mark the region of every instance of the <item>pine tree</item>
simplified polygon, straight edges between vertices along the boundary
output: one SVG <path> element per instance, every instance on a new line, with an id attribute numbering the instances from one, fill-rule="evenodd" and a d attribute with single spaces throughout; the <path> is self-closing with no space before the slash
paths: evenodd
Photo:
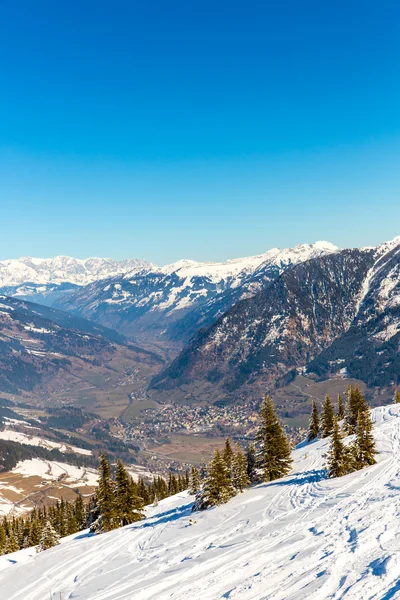
<path id="1" fill-rule="evenodd" d="M 29 537 L 29 542 L 30 546 L 36 546 L 40 541 L 42 533 L 42 527 L 40 522 L 38 518 L 35 515 L 35 517 L 31 523 Z"/>
<path id="2" fill-rule="evenodd" d="M 349 462 L 349 454 L 346 450 L 346 448 L 342 440 L 342 434 L 339 428 L 337 419 L 334 415 L 333 422 L 333 427 L 331 444 L 328 456 L 328 464 L 327 468 L 328 472 L 328 477 L 339 477 L 348 473 L 350 468 Z"/>
<path id="3" fill-rule="evenodd" d="M 333 425 L 334 413 L 332 403 L 330 398 L 327 394 L 323 406 L 322 410 L 321 423 L 321 435 L 323 439 L 331 435 L 333 430 Z"/>
<path id="4" fill-rule="evenodd" d="M 255 483 L 257 480 L 257 476 L 256 465 L 257 467 L 256 449 L 254 443 L 250 442 L 247 451 L 246 455 L 247 469 L 247 474 L 249 479 L 251 483 Z"/>
<path id="5" fill-rule="evenodd" d="M 394 398 L 394 403 L 400 403 L 400 392 L 397 388 L 395 391 Z"/>
<path id="6" fill-rule="evenodd" d="M 142 519 L 143 515 L 140 511 L 143 506 L 141 498 L 134 495 L 134 491 L 131 483 L 131 479 L 121 460 L 117 460 L 117 465 L 115 483 L 115 489 L 116 517 L 122 527 Z"/>
<path id="7" fill-rule="evenodd" d="M 237 451 L 234 455 L 231 464 L 232 482 L 235 489 L 241 492 L 250 485 L 250 481 L 247 472 L 247 464 L 246 457 L 239 446 Z"/>
<path id="8" fill-rule="evenodd" d="M 263 470 L 263 477 L 264 481 L 272 481 L 285 475 L 290 471 L 292 462 L 289 442 L 276 415 L 273 403 L 270 397 L 264 396 L 261 409 L 261 424 L 258 435 L 261 447 L 261 466 Z"/>
<path id="9" fill-rule="evenodd" d="M 201 510 L 213 506 L 225 503 L 236 494 L 235 493 L 229 474 L 228 468 L 219 450 L 216 450 L 213 458 L 209 465 L 209 473 L 204 483 L 203 491 L 196 498 L 195 509 Z"/>
<path id="10" fill-rule="evenodd" d="M 361 410 L 359 413 L 356 429 L 355 456 L 357 467 L 360 469 L 364 467 L 372 465 L 376 463 L 375 456 L 377 452 L 373 435 L 372 430 L 373 427 L 369 409 L 365 410 Z"/>
<path id="11" fill-rule="evenodd" d="M 75 501 L 74 511 L 76 523 L 77 523 L 78 530 L 81 530 L 85 528 L 86 524 L 86 515 L 85 506 L 81 495 L 78 495 Z"/>
<path id="12" fill-rule="evenodd" d="M 193 495 L 197 494 L 200 489 L 200 478 L 198 469 L 196 467 L 192 466 L 191 468 L 191 472 L 189 488 L 189 493 Z"/>
<path id="13" fill-rule="evenodd" d="M 225 444 L 223 452 L 223 458 L 227 466 L 229 473 L 231 473 L 232 467 L 232 462 L 234 457 L 234 453 L 231 444 L 229 437 L 225 439 Z"/>
<path id="14" fill-rule="evenodd" d="M 312 409 L 310 419 L 308 435 L 307 439 L 309 442 L 317 438 L 319 434 L 320 428 L 320 423 L 318 410 L 316 402 L 313 399 L 312 404 Z"/>
<path id="15" fill-rule="evenodd" d="M 368 406 L 365 399 L 362 393 L 358 386 L 349 386 L 347 392 L 347 410 L 346 419 L 347 433 L 350 435 L 355 433 L 358 419 L 358 415 L 360 411 L 368 410 Z"/>
<path id="16" fill-rule="evenodd" d="M 48 549 L 54 546 L 59 544 L 59 536 L 53 527 L 49 520 L 45 524 L 39 544 L 37 551 L 40 552 Z"/>
<path id="17" fill-rule="evenodd" d="M 339 421 L 341 421 L 345 419 L 345 404 L 341 395 L 339 393 L 338 398 L 338 408 L 337 417 Z"/>
<path id="18" fill-rule="evenodd" d="M 110 467 L 107 459 L 104 453 L 100 456 L 99 479 L 96 496 L 100 516 L 97 523 L 93 525 L 94 530 L 100 532 L 109 531 L 119 526 L 119 521 L 117 515 L 114 491 L 115 488 L 114 481 L 112 480 Z"/>

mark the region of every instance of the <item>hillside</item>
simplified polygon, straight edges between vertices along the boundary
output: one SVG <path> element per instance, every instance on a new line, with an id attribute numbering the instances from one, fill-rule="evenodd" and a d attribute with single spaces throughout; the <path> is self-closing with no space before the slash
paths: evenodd
<path id="1" fill-rule="evenodd" d="M 161 361 L 150 353 L 135 347 L 123 344 L 124 339 L 113 331 L 59 311 L 0 295 L 0 391 L 12 394 L 31 393 L 37 395 L 62 392 L 63 390 L 86 387 L 107 386 L 106 381 L 110 381 L 109 386 L 121 377 L 120 372 L 126 373 L 140 367 L 142 375 L 148 375 L 158 369 Z"/>
<path id="2" fill-rule="evenodd" d="M 372 386 L 392 385 L 400 381 L 400 366 L 398 355 L 400 336 L 400 238 L 374 248 L 344 250 L 319 257 L 297 265 L 285 271 L 253 297 L 240 301 L 207 329 L 198 334 L 164 372 L 157 375 L 153 383 L 155 397 L 160 393 L 180 401 L 211 401 L 223 399 L 231 403 L 243 397 L 258 397 L 266 385 L 270 389 L 294 378 L 297 373 L 307 371 L 318 377 L 327 378 L 341 373 L 358 379 Z"/>
<path id="3" fill-rule="evenodd" d="M 384 600 L 400 597 L 398 578 L 398 540 L 400 536 L 400 489 L 398 485 L 400 450 L 400 405 L 373 409 L 374 432 L 379 452 L 376 465 L 338 479 L 326 479 L 324 467 L 328 441 L 324 440 L 300 446 L 294 452 L 293 472 L 281 480 L 257 486 L 236 497 L 227 504 L 201 513 L 191 513 L 192 498 L 183 494 L 161 501 L 158 507 L 148 507 L 146 521 L 95 537 L 80 534 L 66 538 L 60 546 L 37 555 L 31 548 L 0 558 L 0 587 L 6 600 L 43 600 L 47 598 L 79 598 L 83 600 L 155 600 L 174 599 L 214 600 L 221 598 L 252 600 L 321 600 L 327 598 L 357 600 Z"/>
<path id="4" fill-rule="evenodd" d="M 201 263 L 190 260 L 182 260 L 167 266 L 115 276 L 72 291 L 61 296 L 55 301 L 54 306 L 113 328 L 127 336 L 133 336 L 140 340 L 155 342 L 172 342 L 181 344 L 189 339 L 198 329 L 211 323 L 222 313 L 243 297 L 253 295 L 282 272 L 294 265 L 319 256 L 336 252 L 338 248 L 328 242 L 317 242 L 313 244 L 303 244 L 290 249 L 272 249 L 260 255 L 230 260 L 224 263 Z"/>

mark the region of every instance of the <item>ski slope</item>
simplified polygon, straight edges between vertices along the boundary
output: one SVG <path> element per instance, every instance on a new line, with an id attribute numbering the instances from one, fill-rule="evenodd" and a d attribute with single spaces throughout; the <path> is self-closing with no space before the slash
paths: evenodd
<path id="1" fill-rule="evenodd" d="M 400 597 L 400 405 L 374 409 L 375 435 L 379 451 L 378 464 L 339 479 L 327 480 L 323 469 L 329 442 L 325 440 L 300 445 L 294 452 L 293 472 L 282 480 L 257 486 L 236 497 L 226 505 L 200 513 L 191 513 L 192 498 L 183 493 L 161 502 L 158 507 L 149 507 L 147 520 L 110 533 L 91 537 L 83 533 L 65 539 L 61 545 L 38 555 L 31 549 L 0 557 L 0 596 L 9 600 L 46 600 L 50 598 L 68 600 L 215 600 L 219 599 L 262 600 L 323 600 L 327 599 L 384 600 Z"/>

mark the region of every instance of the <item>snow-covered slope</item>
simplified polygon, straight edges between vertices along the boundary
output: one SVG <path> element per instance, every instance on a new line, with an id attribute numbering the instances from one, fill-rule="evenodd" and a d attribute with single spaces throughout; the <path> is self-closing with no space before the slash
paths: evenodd
<path id="1" fill-rule="evenodd" d="M 161 502 L 157 508 L 149 508 L 147 520 L 95 538 L 79 534 L 65 540 L 62 545 L 37 555 L 30 549 L 0 558 L 0 588 L 6 600 L 34 600 L 78 598 L 82 600 L 215 600 L 219 599 L 268 600 L 340 600 L 387 600 L 400 597 L 400 485 L 400 405 L 374 409 L 375 435 L 379 451 L 377 465 L 338 479 L 326 480 L 324 468 L 328 440 L 321 440 L 294 450 L 294 467 L 291 474 L 279 481 L 260 485 L 236 497 L 226 505 L 201 513 L 191 514 L 192 498 L 182 494 Z"/>
<path id="2" fill-rule="evenodd" d="M 114 328 L 128 335 L 145 336 L 150 339 L 159 338 L 167 340 L 171 337 L 176 341 L 186 340 L 197 328 L 203 307 L 215 300 L 216 304 L 209 315 L 212 321 L 218 311 L 228 309 L 245 294 L 253 293 L 266 283 L 278 276 L 282 271 L 301 262 L 338 251 L 337 247 L 327 242 L 317 242 L 313 244 L 303 244 L 291 249 L 280 250 L 276 248 L 256 256 L 230 260 L 224 263 L 201 263 L 190 260 L 182 260 L 167 266 L 149 269 L 145 272 L 135 272 L 111 278 L 107 281 L 95 282 L 85 287 L 64 295 L 57 300 L 55 306 Z M 174 327 L 185 315 L 193 311 L 190 325 Z M 170 336 L 169 330 L 175 327 L 174 333 Z"/>
<path id="3" fill-rule="evenodd" d="M 43 258 L 25 257 L 0 261 L 0 287 L 11 286 L 18 286 L 27 282 L 39 284 L 45 284 L 54 283 L 59 284 L 67 282 L 79 285 L 85 285 L 94 281 L 116 275 L 152 267 L 151 263 L 140 259 L 129 259 L 121 261 L 117 261 L 110 258 L 94 258 L 80 259 L 64 256 L 57 256 L 53 258 Z"/>

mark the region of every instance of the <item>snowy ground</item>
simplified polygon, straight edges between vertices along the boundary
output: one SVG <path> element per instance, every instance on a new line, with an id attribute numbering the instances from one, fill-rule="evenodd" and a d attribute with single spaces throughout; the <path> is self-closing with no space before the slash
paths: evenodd
<path id="1" fill-rule="evenodd" d="M 293 472 L 283 480 L 258 486 L 240 495 L 224 506 L 195 515 L 190 512 L 192 499 L 183 493 L 160 503 L 158 507 L 149 509 L 146 521 L 110 533 L 92 537 L 83 534 L 64 540 L 61 546 L 37 555 L 30 549 L 0 558 L 0 596 L 9 600 L 77 599 L 82 600 L 215 600 L 220 599 L 263 600 L 318 600 L 346 598 L 356 600 L 400 598 L 400 405 L 374 410 L 376 422 L 375 434 L 380 452 L 377 465 L 339 479 L 327 480 L 323 469 L 328 442 L 319 441 L 296 450 Z"/>
<path id="2" fill-rule="evenodd" d="M 21 444 L 43 447 L 50 450 L 57 449 L 64 453 L 69 452 L 86 455 L 92 455 L 92 451 L 62 443 L 57 442 L 37 436 L 15 431 L 12 429 L 6 428 L 0 432 L 0 439 L 17 442 Z"/>

